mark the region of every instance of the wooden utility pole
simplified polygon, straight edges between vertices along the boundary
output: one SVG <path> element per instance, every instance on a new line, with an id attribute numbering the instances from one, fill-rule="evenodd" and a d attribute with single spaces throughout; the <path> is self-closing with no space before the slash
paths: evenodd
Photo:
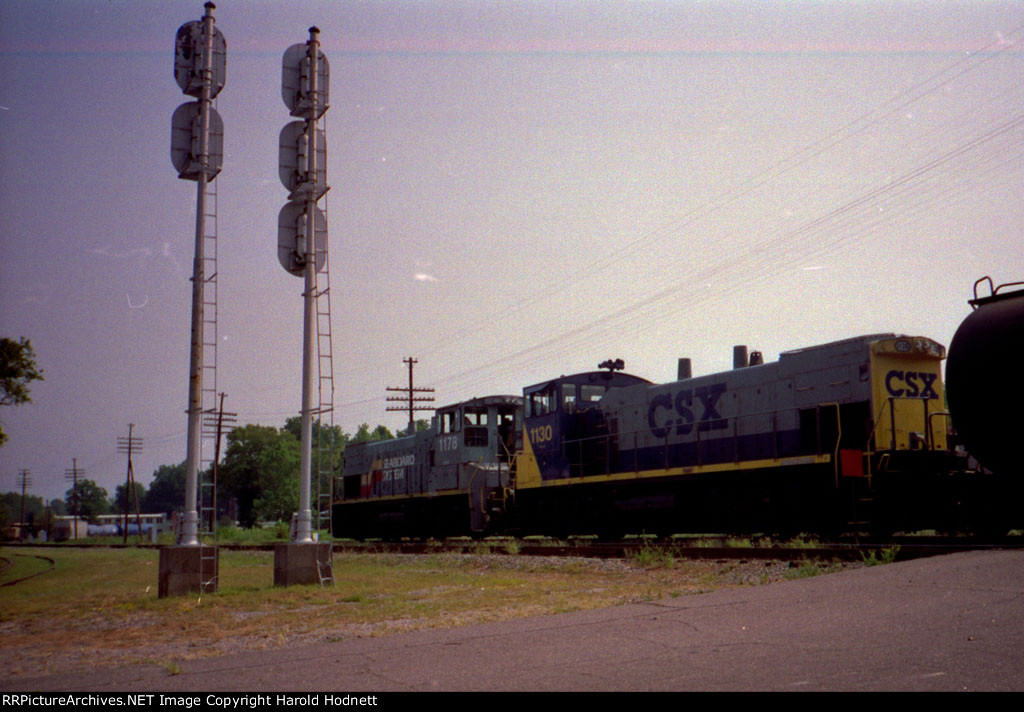
<path id="1" fill-rule="evenodd" d="M 214 433 L 215 449 L 214 455 L 211 465 L 210 515 L 209 528 L 211 532 L 216 531 L 217 488 L 221 439 L 225 426 L 233 428 L 237 421 L 237 413 L 224 411 L 224 402 L 226 394 L 222 391 L 219 395 L 219 408 L 214 414 L 208 414 L 204 421 L 204 428 Z"/>
<path id="2" fill-rule="evenodd" d="M 432 406 L 417 406 L 416 403 L 431 402 L 435 400 L 432 396 L 428 397 L 415 397 L 415 393 L 434 393 L 434 388 L 414 388 L 413 367 L 419 360 L 409 357 L 402 361 L 408 365 L 409 378 L 408 387 L 387 387 L 388 391 L 405 393 L 405 396 L 387 397 L 388 402 L 405 402 L 407 405 L 387 407 L 387 411 L 408 411 L 409 419 L 408 433 L 412 435 L 415 431 L 415 422 L 414 415 L 415 411 L 434 410 Z"/>
<path id="3" fill-rule="evenodd" d="M 27 486 L 31 484 L 30 471 L 26 469 L 19 470 L 18 481 L 21 488 L 21 507 L 19 523 L 19 541 L 23 541 L 25 532 L 25 504 L 26 490 Z"/>
<path id="4" fill-rule="evenodd" d="M 77 466 L 77 458 L 73 458 L 73 467 L 69 469 L 65 469 L 65 479 L 73 482 L 72 496 L 73 504 L 73 522 L 74 540 L 78 541 L 79 498 L 77 488 L 78 478 L 79 474 L 84 474 L 84 470 L 80 470 Z"/>
<path id="5" fill-rule="evenodd" d="M 129 513 L 129 498 L 134 499 L 137 526 L 140 542 L 142 538 L 142 530 L 138 499 L 135 484 L 132 458 L 133 452 L 141 452 L 142 440 L 132 436 L 134 424 L 130 423 L 127 437 L 117 437 L 117 443 L 118 453 L 127 454 L 127 469 L 125 489 L 123 543 L 127 544 L 127 537 Z"/>

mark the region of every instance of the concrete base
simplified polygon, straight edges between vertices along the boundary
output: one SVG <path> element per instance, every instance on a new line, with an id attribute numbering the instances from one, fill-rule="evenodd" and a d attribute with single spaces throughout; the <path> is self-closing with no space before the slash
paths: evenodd
<path id="1" fill-rule="evenodd" d="M 332 544 L 328 542 L 318 542 L 314 543 L 281 543 L 275 545 L 274 570 L 274 586 L 285 586 L 321 583 L 321 575 L 332 578 Z"/>
<path id="2" fill-rule="evenodd" d="M 217 591 L 219 575 L 219 551 L 217 547 L 181 546 L 160 548 L 158 598 L 196 593 L 211 593 Z M 202 561 L 202 555 L 210 556 L 211 550 L 213 558 L 209 561 Z M 204 566 L 213 571 L 203 570 Z"/>

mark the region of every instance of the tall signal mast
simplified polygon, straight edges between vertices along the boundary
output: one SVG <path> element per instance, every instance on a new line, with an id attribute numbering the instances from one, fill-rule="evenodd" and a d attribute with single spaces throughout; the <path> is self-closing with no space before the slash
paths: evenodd
<path id="1" fill-rule="evenodd" d="M 329 188 L 326 182 L 326 135 L 316 124 L 329 107 L 329 64 L 319 45 L 319 28 L 309 27 L 309 42 L 290 46 L 284 54 L 282 68 L 282 97 L 292 116 L 301 119 L 286 125 L 279 135 L 279 175 L 289 194 L 289 201 L 279 213 L 278 228 L 278 259 L 289 273 L 304 278 L 300 481 L 298 523 L 293 542 L 302 544 L 313 542 L 310 500 L 312 467 L 312 425 L 314 413 L 321 410 L 312 403 L 315 389 L 313 367 L 317 342 L 317 274 L 327 266 L 327 219 L 317 204 Z"/>
<path id="2" fill-rule="evenodd" d="M 205 312 L 207 283 L 215 279 L 216 269 L 207 275 L 209 257 L 206 253 L 207 242 L 210 238 L 207 228 L 208 219 L 216 224 L 215 200 L 211 217 L 207 203 L 209 187 L 220 172 L 223 161 L 223 123 L 212 102 L 224 86 L 226 71 L 226 42 L 223 35 L 214 25 L 214 3 L 208 1 L 204 6 L 206 11 L 202 20 L 184 23 L 176 33 L 174 73 L 176 81 L 184 93 L 198 99 L 178 106 L 173 115 L 171 157 L 181 179 L 197 181 L 197 197 L 192 285 L 192 301 L 185 500 L 185 513 L 181 544 L 185 546 L 199 546 L 197 500 L 202 438 L 203 382 L 204 370 L 210 370 L 204 358 L 204 345 L 216 346 L 216 341 L 208 345 L 204 327 L 209 320 Z"/>

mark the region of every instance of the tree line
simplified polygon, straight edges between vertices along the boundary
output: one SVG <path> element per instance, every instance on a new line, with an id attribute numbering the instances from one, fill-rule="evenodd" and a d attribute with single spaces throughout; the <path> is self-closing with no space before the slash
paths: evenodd
<path id="1" fill-rule="evenodd" d="M 251 527 L 261 521 L 287 521 L 298 508 L 301 428 L 301 419 L 297 416 L 288 419 L 282 428 L 250 424 L 234 428 L 226 436 L 227 443 L 224 456 L 217 469 L 218 516 L 236 518 L 240 526 Z M 315 422 L 313 426 L 314 463 L 319 443 L 329 461 L 320 482 L 321 491 L 330 492 L 332 478 L 341 474 L 341 458 L 346 444 L 391 439 L 395 436 L 383 424 L 372 428 L 366 423 L 360 425 L 354 434 L 344 432 L 340 426 L 328 426 Z M 186 462 L 174 465 L 161 465 L 154 472 L 149 487 L 135 482 L 137 502 L 142 513 L 169 513 L 184 510 Z M 81 478 L 77 485 L 78 515 L 92 522 L 98 515 L 125 512 L 125 497 L 131 494 L 123 484 L 117 486 L 113 496 L 91 479 Z M 25 496 L 25 520 L 38 526 L 53 516 L 70 515 L 75 511 L 76 488 L 67 489 L 64 499 L 46 501 L 35 495 Z M 1 495 L 0 527 L 19 521 L 23 497 L 20 492 L 8 492 Z M 420 420 L 416 423 L 418 431 L 430 426 L 426 420 Z M 129 498 L 128 509 L 134 514 L 136 498 Z"/>

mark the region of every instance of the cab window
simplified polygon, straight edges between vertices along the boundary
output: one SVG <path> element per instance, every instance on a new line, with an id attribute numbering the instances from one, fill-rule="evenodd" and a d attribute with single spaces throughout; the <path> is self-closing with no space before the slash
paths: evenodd
<path id="1" fill-rule="evenodd" d="M 549 414 L 556 411 L 555 390 L 553 387 L 547 389 L 529 394 L 527 402 L 528 417 L 535 417 Z"/>
<path id="2" fill-rule="evenodd" d="M 575 411 L 576 401 L 576 385 L 571 383 L 562 383 L 562 412 L 571 413 Z"/>
<path id="3" fill-rule="evenodd" d="M 454 433 L 459 431 L 459 423 L 457 410 L 441 413 L 440 418 L 441 428 L 440 433 L 445 434 Z"/>
<path id="4" fill-rule="evenodd" d="M 467 447 L 484 447 L 488 445 L 488 413 L 486 407 L 466 407 L 464 410 L 464 442 Z"/>

